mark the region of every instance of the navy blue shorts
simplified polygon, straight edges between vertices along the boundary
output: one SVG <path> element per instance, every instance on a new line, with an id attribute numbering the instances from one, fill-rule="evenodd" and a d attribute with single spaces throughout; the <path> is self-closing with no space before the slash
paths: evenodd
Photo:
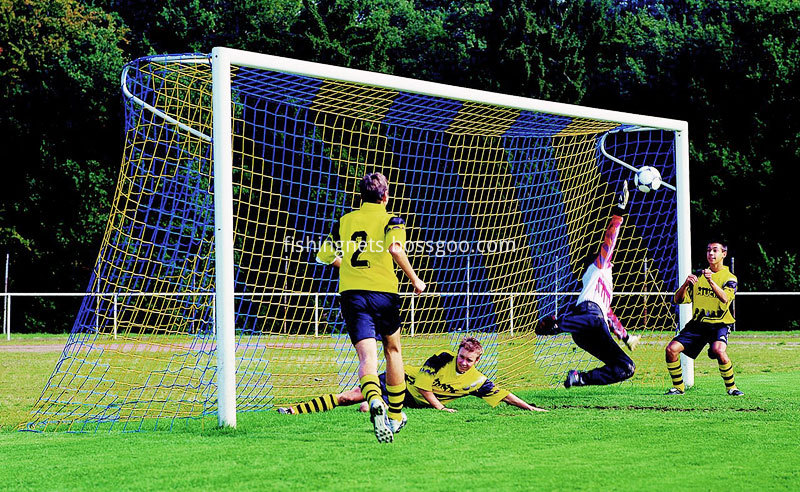
<path id="1" fill-rule="evenodd" d="M 707 323 L 691 320 L 685 326 L 673 340 L 681 343 L 684 347 L 683 354 L 695 360 L 705 346 L 719 340 L 727 345 L 731 325 L 718 323 Z M 710 352 L 709 357 L 714 359 Z"/>
<path id="2" fill-rule="evenodd" d="M 591 385 L 604 385 L 616 383 L 627 379 L 633 376 L 635 369 L 635 365 L 633 361 L 619 346 L 614 340 L 603 312 L 597 304 L 591 301 L 584 301 L 579 304 L 573 305 L 557 320 L 558 329 L 564 332 L 570 333 L 576 345 L 606 365 L 582 373 L 584 383 Z"/>
<path id="3" fill-rule="evenodd" d="M 341 293 L 340 298 L 341 311 L 345 321 L 351 341 L 354 345 L 361 340 L 368 338 L 374 338 L 381 341 L 383 336 L 393 335 L 401 326 L 400 311 L 400 298 L 398 294 L 392 293 L 358 290 L 350 290 Z"/>

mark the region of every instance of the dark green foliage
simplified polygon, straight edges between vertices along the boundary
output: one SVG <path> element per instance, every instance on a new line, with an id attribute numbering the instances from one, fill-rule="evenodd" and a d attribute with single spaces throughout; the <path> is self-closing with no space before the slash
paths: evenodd
<path id="1" fill-rule="evenodd" d="M 3 153 L 3 176 L 0 197 L 0 251 L 11 254 L 11 291 L 81 291 L 85 289 L 110 206 L 120 154 L 121 115 L 118 82 L 125 56 L 121 50 L 127 30 L 117 16 L 72 0 L 0 2 L 0 131 Z M 14 330 L 63 331 L 71 327 L 72 316 L 56 310 L 53 299 L 34 299 L 23 309 L 15 310 Z"/>
<path id="2" fill-rule="evenodd" d="M 800 268 L 797 245 L 790 241 L 791 216 L 786 212 L 794 208 L 793 187 L 800 177 L 798 137 L 800 121 L 792 117 L 800 112 L 800 5 L 796 1 L 741 1 L 662 3 L 671 6 L 658 16 L 646 9 L 619 13 L 609 46 L 616 63 L 602 66 L 588 104 L 688 120 L 691 144 L 691 179 L 693 247 L 698 268 L 703 266 L 706 241 L 718 238 L 730 244 L 729 256 L 736 257 L 741 290 L 800 290 Z M 778 299 L 761 299 L 762 305 L 747 322 L 759 323 L 759 316 L 769 316 L 764 325 L 797 326 L 789 314 L 788 304 Z"/>
<path id="3" fill-rule="evenodd" d="M 194 0 L 3 0 L 0 4 L 0 138 L 5 156 L 0 204 L 0 253 L 12 253 L 12 291 L 84 291 L 100 243 L 121 153 L 121 112 L 118 77 L 124 61 L 154 53 L 208 52 L 213 46 L 226 46 L 524 96 L 687 120 L 691 126 L 692 224 L 696 266 L 702 266 L 705 240 L 720 237 L 730 244 L 742 290 L 800 290 L 800 261 L 791 230 L 796 202 L 793 186 L 800 178 L 800 40 L 800 4 L 792 0 L 591 0 L 583 2 L 548 0 Z M 72 314 L 42 305 L 16 311 L 15 330 L 62 330 L 70 326 Z M 770 306 L 771 319 L 763 328 L 788 326 L 789 316 Z"/>

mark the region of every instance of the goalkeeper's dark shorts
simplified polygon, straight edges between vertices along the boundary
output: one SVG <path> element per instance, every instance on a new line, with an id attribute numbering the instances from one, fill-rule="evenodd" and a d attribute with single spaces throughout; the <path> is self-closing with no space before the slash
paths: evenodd
<path id="1" fill-rule="evenodd" d="M 398 294 L 394 293 L 359 290 L 349 290 L 341 293 L 340 298 L 341 311 L 345 321 L 351 341 L 354 345 L 361 340 L 368 338 L 374 338 L 381 341 L 383 336 L 393 335 L 401 326 L 400 309 L 400 298 Z"/>
<path id="2" fill-rule="evenodd" d="M 720 323 L 709 323 L 692 320 L 691 319 L 673 340 L 682 344 L 684 348 L 683 354 L 695 360 L 705 346 L 713 344 L 716 340 L 728 344 L 728 336 L 732 325 Z M 710 346 L 708 356 L 713 359 L 714 357 L 710 351 Z"/>

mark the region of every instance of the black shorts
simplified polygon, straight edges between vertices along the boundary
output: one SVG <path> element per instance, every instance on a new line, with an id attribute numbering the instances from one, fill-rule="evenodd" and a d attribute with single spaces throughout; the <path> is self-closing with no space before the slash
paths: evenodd
<path id="1" fill-rule="evenodd" d="M 722 341 L 727 345 L 731 325 L 718 323 L 707 323 L 691 320 L 685 326 L 673 340 L 681 343 L 684 347 L 683 354 L 695 360 L 706 344 L 712 344 L 716 341 Z M 710 352 L 709 357 L 714 359 Z"/>
<path id="2" fill-rule="evenodd" d="M 340 298 L 341 311 L 345 321 L 351 341 L 354 345 L 361 340 L 368 338 L 382 339 L 382 336 L 388 336 L 394 334 L 401 326 L 400 313 L 400 296 L 394 293 L 358 290 L 350 290 L 341 293 Z"/>

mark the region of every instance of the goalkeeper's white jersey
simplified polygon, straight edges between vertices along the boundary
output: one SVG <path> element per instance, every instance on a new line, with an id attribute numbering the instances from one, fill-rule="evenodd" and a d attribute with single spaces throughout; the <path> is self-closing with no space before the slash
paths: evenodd
<path id="1" fill-rule="evenodd" d="M 598 305 L 604 314 L 607 322 L 610 311 L 613 290 L 612 269 L 613 265 L 611 261 L 618 236 L 619 229 L 623 221 L 622 217 L 618 215 L 612 215 L 606 230 L 598 256 L 586 270 L 582 278 L 583 288 L 577 301 L 578 304 L 585 301 L 591 301 Z"/>
<path id="2" fill-rule="evenodd" d="M 603 268 L 598 268 L 593 262 L 587 269 L 582 279 L 583 287 L 577 301 L 578 304 L 584 301 L 590 301 L 596 303 L 603 312 L 606 319 L 610 310 L 613 288 L 613 284 L 611 262 L 607 262 L 607 266 Z"/>

